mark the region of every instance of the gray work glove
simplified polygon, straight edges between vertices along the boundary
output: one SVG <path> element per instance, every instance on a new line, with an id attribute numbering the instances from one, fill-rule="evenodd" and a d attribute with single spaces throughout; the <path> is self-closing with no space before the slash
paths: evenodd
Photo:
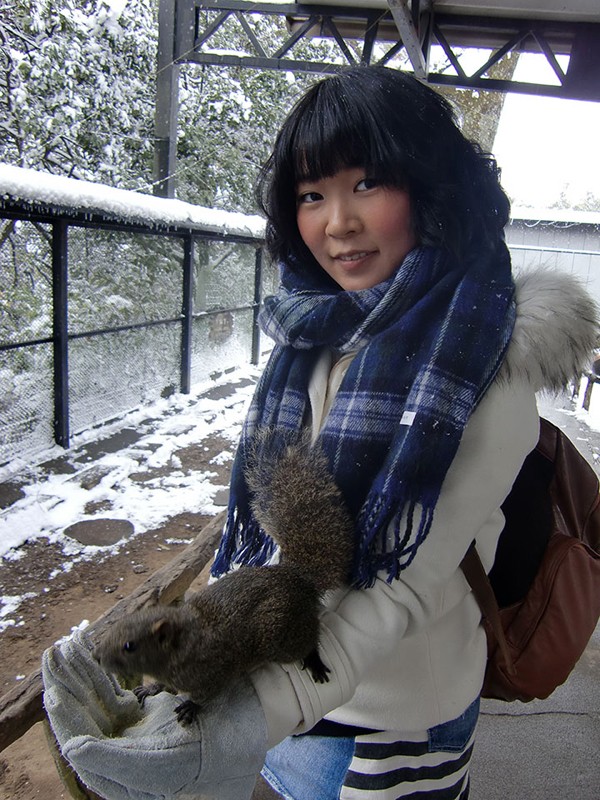
<path id="1" fill-rule="evenodd" d="M 155 800 L 203 798 L 207 800 L 243 800 L 251 796 L 257 774 L 263 765 L 267 746 L 266 719 L 249 679 L 238 683 L 199 714 L 197 721 L 186 727 L 178 723 L 174 709 L 182 699 L 166 692 L 147 698 L 142 708 L 132 691 L 123 690 L 111 675 L 106 673 L 92 655 L 92 645 L 86 634 L 78 633 L 70 640 L 47 650 L 43 656 L 44 705 L 52 728 L 64 757 L 87 787 L 108 800 Z"/>

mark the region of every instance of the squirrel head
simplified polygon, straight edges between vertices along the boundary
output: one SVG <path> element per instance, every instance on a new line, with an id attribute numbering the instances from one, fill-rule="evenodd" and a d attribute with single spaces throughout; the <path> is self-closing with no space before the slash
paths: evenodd
<path id="1" fill-rule="evenodd" d="M 167 607 L 155 607 L 134 613 L 126 619 L 118 622 L 108 630 L 94 651 L 94 655 L 105 670 L 126 676 L 132 676 L 144 672 L 153 674 L 157 664 L 165 660 L 177 649 L 184 626 L 180 618 L 179 609 Z"/>

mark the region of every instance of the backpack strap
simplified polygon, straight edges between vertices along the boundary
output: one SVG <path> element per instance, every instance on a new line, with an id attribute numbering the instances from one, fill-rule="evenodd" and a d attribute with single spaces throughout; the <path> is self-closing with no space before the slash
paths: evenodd
<path id="1" fill-rule="evenodd" d="M 508 674 L 515 675 L 516 671 L 509 649 L 500 616 L 500 610 L 494 592 L 473 541 L 462 561 L 460 566 L 481 610 L 483 616 L 487 621 L 500 649 Z"/>

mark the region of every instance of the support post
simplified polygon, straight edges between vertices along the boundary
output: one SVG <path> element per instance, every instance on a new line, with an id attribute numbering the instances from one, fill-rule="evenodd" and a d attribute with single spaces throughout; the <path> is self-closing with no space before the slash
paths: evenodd
<path id="1" fill-rule="evenodd" d="M 194 236 L 190 233 L 184 239 L 182 308 L 181 353 L 181 392 L 187 394 L 191 389 L 191 361 L 193 313 L 194 276 L 193 271 L 194 249 Z"/>
<path id="2" fill-rule="evenodd" d="M 600 24 L 589 24 L 579 29 L 573 43 L 569 64 L 566 75 L 565 84 L 571 97 L 589 101 L 600 101 Z"/>
<path id="3" fill-rule="evenodd" d="M 154 194 L 161 197 L 175 197 L 176 150 L 177 142 L 179 66 L 175 62 L 176 0 L 159 0 L 158 22 L 159 26 L 157 75 L 156 82 L 155 127 L 154 179 L 153 180 Z"/>
<path id="4" fill-rule="evenodd" d="M 414 73 L 417 78 L 426 79 L 428 71 L 421 44 L 413 19 L 412 15 L 408 8 L 407 0 L 387 0 L 387 3 L 413 68 Z"/>
<path id="5" fill-rule="evenodd" d="M 251 350 L 251 364 L 257 365 L 260 358 L 260 328 L 258 322 L 258 318 L 260 310 L 262 287 L 262 273 L 263 249 L 260 247 L 255 250 L 255 271 L 254 288 L 253 311 L 252 345 Z"/>
<path id="6" fill-rule="evenodd" d="M 587 383 L 582 404 L 583 410 L 589 411 L 591 400 L 592 392 L 594 385 L 597 381 L 597 377 L 593 373 L 589 372 L 587 374 Z"/>
<path id="7" fill-rule="evenodd" d="M 52 263 L 53 285 L 53 345 L 54 401 L 54 438 L 56 443 L 68 449 L 70 442 L 69 419 L 68 349 L 68 262 L 67 225 L 65 221 L 60 220 L 53 223 L 52 230 Z"/>

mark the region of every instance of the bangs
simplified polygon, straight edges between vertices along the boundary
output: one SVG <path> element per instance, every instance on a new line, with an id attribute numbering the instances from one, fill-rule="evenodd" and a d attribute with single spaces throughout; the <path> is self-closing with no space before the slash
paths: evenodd
<path id="1" fill-rule="evenodd" d="M 382 132 L 385 128 L 383 121 L 379 121 L 359 92 L 350 94 L 339 87 L 335 78 L 330 78 L 322 83 L 312 97 L 311 101 L 298 117 L 288 144 L 293 171 L 295 185 L 302 181 L 332 177 L 335 173 L 346 168 L 364 168 L 371 177 L 394 183 L 401 181 L 398 172 L 401 161 L 396 153 L 390 158 L 390 142 L 385 142 Z"/>

